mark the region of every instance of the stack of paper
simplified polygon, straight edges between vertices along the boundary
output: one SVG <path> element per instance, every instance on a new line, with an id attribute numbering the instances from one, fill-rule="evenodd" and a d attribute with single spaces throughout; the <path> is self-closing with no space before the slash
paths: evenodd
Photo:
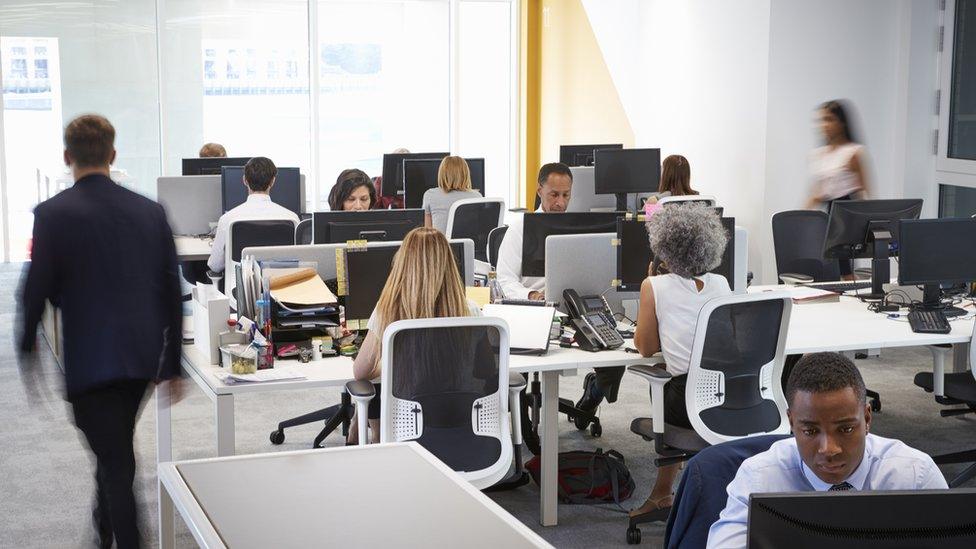
<path id="1" fill-rule="evenodd" d="M 337 319 L 338 310 L 337 299 L 318 275 L 315 269 L 305 267 L 301 268 L 277 268 L 267 269 L 263 272 L 269 279 L 270 295 L 277 305 L 274 316 L 275 326 L 283 328 L 312 327 L 321 327 L 338 326 Z"/>
<path id="2" fill-rule="evenodd" d="M 798 286 L 796 287 L 791 287 L 787 289 L 792 299 L 794 304 L 838 302 L 841 294 L 810 287 Z"/>
<path id="3" fill-rule="evenodd" d="M 261 382 L 280 381 L 305 379 L 305 375 L 287 368 L 274 368 L 270 369 L 260 370 L 251 374 L 235 374 L 223 371 L 215 373 L 215 377 L 228 384 L 255 382 Z"/>

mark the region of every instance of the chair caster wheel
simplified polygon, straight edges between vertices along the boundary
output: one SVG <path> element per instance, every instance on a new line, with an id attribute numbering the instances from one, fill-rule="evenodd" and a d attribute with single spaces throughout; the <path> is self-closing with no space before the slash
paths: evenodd
<path id="1" fill-rule="evenodd" d="M 602 427 L 600 423 L 595 422 L 590 425 L 589 431 L 591 436 L 595 438 L 601 437 L 602 433 Z"/>
<path id="2" fill-rule="evenodd" d="M 285 434 L 284 434 L 283 430 L 277 430 L 272 432 L 271 432 L 269 437 L 272 444 L 276 445 L 280 445 L 284 442 L 285 438 Z"/>
<path id="3" fill-rule="evenodd" d="M 575 416 L 573 419 L 573 423 L 578 430 L 585 430 L 590 423 L 590 419 L 585 417 Z"/>
<path id="4" fill-rule="evenodd" d="M 627 539 L 627 543 L 630 545 L 635 545 L 641 543 L 641 529 L 634 527 L 628 528 L 626 533 Z"/>

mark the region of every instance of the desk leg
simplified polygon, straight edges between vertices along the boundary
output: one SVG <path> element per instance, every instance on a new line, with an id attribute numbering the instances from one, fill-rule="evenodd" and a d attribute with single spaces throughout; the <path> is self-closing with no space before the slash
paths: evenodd
<path id="1" fill-rule="evenodd" d="M 234 400 L 234 396 L 229 394 L 217 395 L 214 401 L 215 412 L 217 452 L 218 457 L 235 455 L 236 451 L 235 444 Z"/>
<path id="2" fill-rule="evenodd" d="M 175 517 L 174 504 L 169 494 L 161 481 L 157 481 L 159 493 L 159 503 L 161 509 L 168 508 L 165 529 L 162 515 L 160 518 L 160 536 L 159 545 L 160 549 L 171 549 L 175 548 Z"/>
<path id="3" fill-rule="evenodd" d="M 159 463 L 172 461 L 171 413 L 169 385 L 166 383 L 155 385 L 156 412 L 157 468 Z M 175 510 L 172 501 L 157 474 L 158 523 L 159 527 L 159 542 L 161 548 L 171 548 L 175 546 Z"/>
<path id="4" fill-rule="evenodd" d="M 557 522 L 557 499 L 558 493 L 557 486 L 558 464 L 558 403 L 559 371 L 548 371 L 542 373 L 542 403 L 540 428 L 541 450 L 541 460 L 540 521 L 543 526 L 555 526 Z"/>

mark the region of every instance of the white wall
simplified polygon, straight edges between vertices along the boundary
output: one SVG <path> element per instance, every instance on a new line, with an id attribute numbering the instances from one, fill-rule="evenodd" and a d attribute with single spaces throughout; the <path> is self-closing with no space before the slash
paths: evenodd
<path id="1" fill-rule="evenodd" d="M 802 207 L 809 190 L 808 154 L 819 143 L 813 119 L 815 106 L 829 99 L 846 98 L 857 107 L 861 137 L 868 148 L 868 167 L 874 197 L 922 196 L 927 202 L 926 214 L 934 214 L 935 189 L 931 148 L 937 57 L 934 38 L 939 12 L 938 0 L 819 0 L 754 0 L 733 3 L 714 0 L 680 1 L 582 0 L 635 132 L 637 146 L 661 146 L 662 155 L 677 153 L 687 156 L 692 167 L 692 186 L 704 193 L 713 194 L 750 234 L 749 266 L 759 283 L 776 281 L 770 222 L 773 212 Z"/>

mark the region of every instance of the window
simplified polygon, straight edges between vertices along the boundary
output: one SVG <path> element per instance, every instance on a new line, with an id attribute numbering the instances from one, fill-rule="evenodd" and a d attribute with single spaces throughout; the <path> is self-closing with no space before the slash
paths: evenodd
<path id="1" fill-rule="evenodd" d="M 976 0 L 957 0 L 955 7 L 955 18 L 953 35 L 954 41 L 952 48 L 952 72 L 950 93 L 948 157 L 976 161 Z"/>
<path id="2" fill-rule="evenodd" d="M 34 59 L 34 78 L 40 79 L 44 79 L 48 78 L 48 63 L 47 59 Z"/>
<path id="3" fill-rule="evenodd" d="M 27 59 L 12 59 L 11 62 L 10 74 L 11 78 L 27 78 Z"/>
<path id="4" fill-rule="evenodd" d="M 940 185 L 939 202 L 939 217 L 968 217 L 976 215 L 976 188 L 971 188 L 953 185 Z"/>

